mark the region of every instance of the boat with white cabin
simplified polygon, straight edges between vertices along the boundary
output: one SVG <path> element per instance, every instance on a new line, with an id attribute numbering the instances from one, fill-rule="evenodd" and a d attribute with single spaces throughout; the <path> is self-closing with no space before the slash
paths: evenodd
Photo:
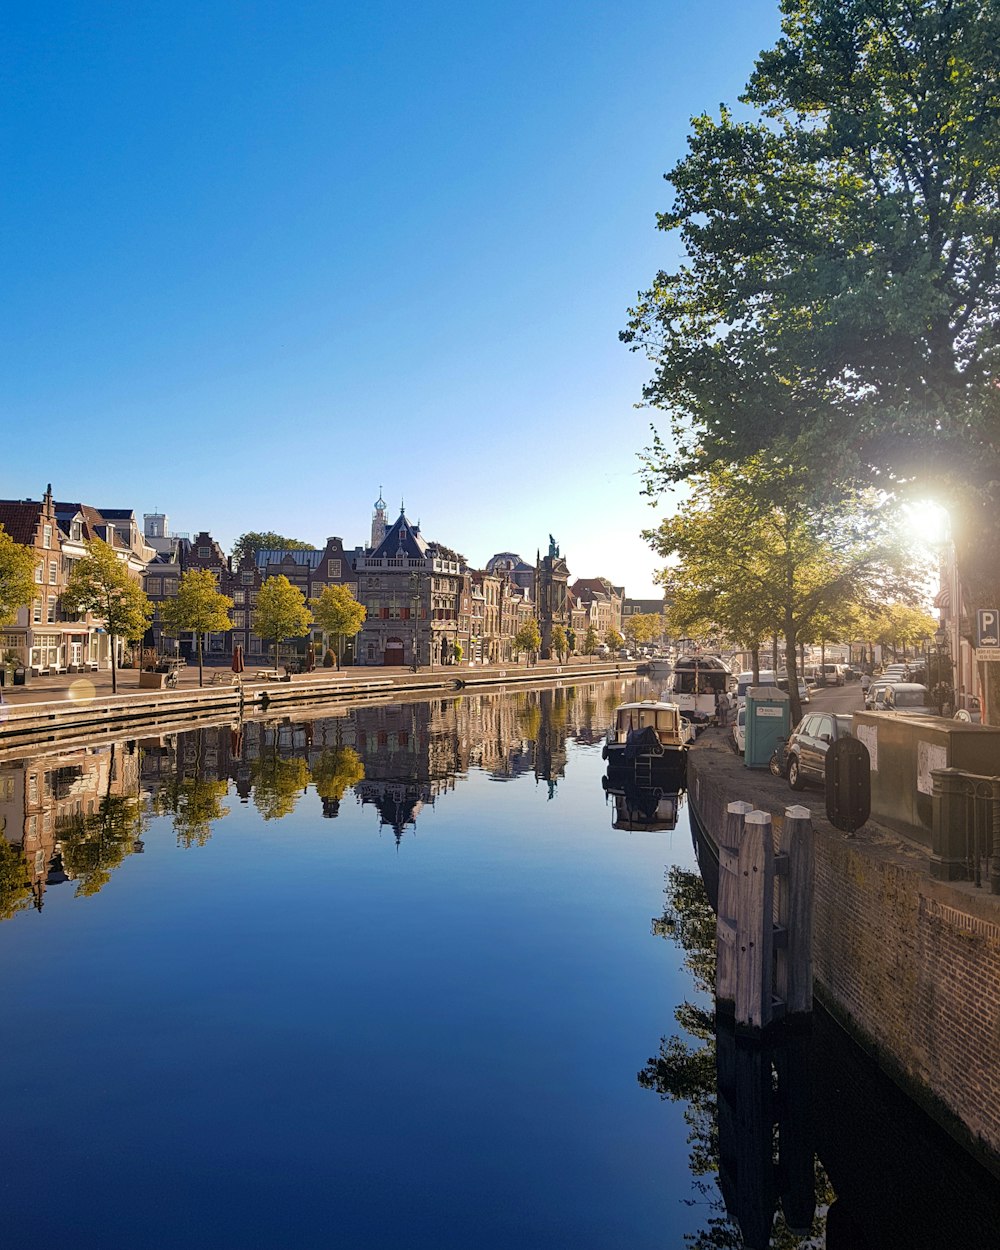
<path id="1" fill-rule="evenodd" d="M 687 751 L 695 736 L 693 728 L 683 716 L 677 704 L 656 700 L 622 703 L 616 710 L 614 721 L 608 732 L 602 755 L 608 761 L 609 767 L 654 769 L 665 789 L 681 789 L 686 778 Z"/>

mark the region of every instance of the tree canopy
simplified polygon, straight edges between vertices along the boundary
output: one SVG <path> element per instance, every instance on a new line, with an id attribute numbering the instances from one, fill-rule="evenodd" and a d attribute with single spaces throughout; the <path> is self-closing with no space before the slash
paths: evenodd
<path id="1" fill-rule="evenodd" d="M 309 632 L 313 622 L 305 597 L 283 574 L 266 579 L 258 594 L 254 615 L 254 630 L 260 637 L 275 642 L 275 668 L 279 667 L 278 646 L 283 639 L 303 636 Z"/>
<path id="2" fill-rule="evenodd" d="M 16 542 L 0 524 L 0 626 L 12 623 L 16 618 L 19 609 L 30 603 L 34 595 L 36 558 L 34 553 L 30 548 Z"/>
<path id="3" fill-rule="evenodd" d="M 113 548 L 96 537 L 85 544 L 87 554 L 74 564 L 63 597 L 64 606 L 71 610 L 91 612 L 104 623 L 111 640 L 112 690 L 117 689 L 117 668 L 116 643 L 119 638 L 136 641 L 143 637 L 153 616 L 153 608 L 147 596 Z"/>
<path id="4" fill-rule="evenodd" d="M 537 621 L 533 618 L 529 618 L 516 632 L 513 641 L 514 652 L 529 654 L 537 651 L 541 645 L 541 635 Z"/>
<path id="5" fill-rule="evenodd" d="M 367 608 L 359 603 L 348 585 L 327 585 L 318 597 L 309 600 L 315 623 L 325 634 L 335 636 L 338 641 L 337 660 L 340 665 L 343 638 L 356 636 L 361 629 L 367 616 Z"/>
<path id="6" fill-rule="evenodd" d="M 234 602 L 219 591 L 215 577 L 209 570 L 188 570 L 181 576 L 176 596 L 163 602 L 160 609 L 164 630 L 173 636 L 183 632 L 193 632 L 196 638 L 199 669 L 199 685 L 203 685 L 203 645 L 205 634 L 229 631 L 232 626 L 229 614 Z"/>

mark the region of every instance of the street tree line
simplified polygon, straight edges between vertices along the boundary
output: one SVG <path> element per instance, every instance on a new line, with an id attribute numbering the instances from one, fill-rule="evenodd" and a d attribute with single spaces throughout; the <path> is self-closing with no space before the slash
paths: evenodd
<path id="1" fill-rule="evenodd" d="M 868 500 L 934 498 L 946 507 L 969 609 L 1000 604 L 1000 144 L 1000 3 L 996 0 L 781 0 L 782 35 L 774 46 L 758 55 L 739 107 L 695 117 L 685 155 L 666 176 L 674 195 L 657 225 L 680 238 L 683 258 L 640 293 L 621 338 L 654 366 L 643 399 L 669 416 L 645 453 L 646 491 L 655 496 L 688 482 L 703 489 L 712 473 L 753 475 L 756 466 L 789 470 L 803 505 L 825 510 Z M 984 673 L 991 716 L 1000 716 L 1000 665 L 987 664 Z M 785 516 L 787 493 L 771 502 Z"/>

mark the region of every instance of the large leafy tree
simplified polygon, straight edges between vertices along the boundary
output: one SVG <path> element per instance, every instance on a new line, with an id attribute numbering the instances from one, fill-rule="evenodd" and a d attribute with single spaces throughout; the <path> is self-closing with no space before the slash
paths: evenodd
<path id="1" fill-rule="evenodd" d="M 255 630 L 260 637 L 274 642 L 275 654 L 275 670 L 279 665 L 279 644 L 283 639 L 306 636 L 314 622 L 303 593 L 282 574 L 267 579 L 258 594 L 257 603 L 254 614 Z"/>
<path id="2" fill-rule="evenodd" d="M 993 0 L 782 0 L 782 39 L 759 57 L 743 99 L 750 116 L 723 108 L 719 116 L 696 118 L 685 158 L 667 175 L 675 196 L 658 225 L 679 234 L 686 258 L 641 294 L 622 337 L 656 366 L 644 397 L 672 414 L 671 436 L 657 437 L 650 453 L 651 489 L 766 450 L 805 467 L 803 490 L 826 494 L 860 483 L 933 495 L 948 506 L 962 575 L 974 607 L 1000 603 L 1000 386 L 1000 4 Z"/>
<path id="3" fill-rule="evenodd" d="M 796 720 L 802 715 L 798 695 L 796 655 L 799 642 L 823 615 L 842 610 L 847 604 L 872 605 L 891 598 L 905 599 L 915 579 L 912 557 L 903 543 L 896 541 L 875 500 L 856 499 L 826 506 L 807 505 L 800 497 L 797 475 L 785 467 L 757 458 L 746 470 L 716 469 L 693 481 L 692 498 L 684 509 L 644 535 L 659 555 L 676 562 L 663 575 L 674 599 L 673 613 L 688 603 L 736 640 L 749 645 L 775 633 L 784 638 L 792 717 Z"/>
<path id="4" fill-rule="evenodd" d="M 63 597 L 63 603 L 68 609 L 83 612 L 90 611 L 103 622 L 111 640 L 112 692 L 117 690 L 117 639 L 139 641 L 145 633 L 153 616 L 153 608 L 143 589 L 130 574 L 126 566 L 111 546 L 96 538 L 85 543 L 87 554 L 74 564 Z"/>
<path id="5" fill-rule="evenodd" d="M 624 630 L 626 638 L 634 645 L 646 645 L 660 638 L 663 630 L 663 618 L 660 614 L 650 613 L 637 613 L 628 617 L 624 623 Z"/>
<path id="6" fill-rule="evenodd" d="M 206 634 L 229 631 L 232 625 L 229 613 L 233 606 L 233 600 L 219 592 L 215 577 L 208 569 L 186 571 L 180 579 L 176 596 L 164 602 L 161 608 L 161 615 L 165 631 L 173 636 L 183 632 L 191 632 L 195 634 L 199 671 L 199 686 L 203 685 L 203 647 Z"/>
<path id="7" fill-rule="evenodd" d="M 568 657 L 569 645 L 567 636 L 567 632 L 563 626 L 555 623 L 552 627 L 550 639 L 551 649 L 555 656 L 565 661 Z"/>
<path id="8" fill-rule="evenodd" d="M 516 653 L 524 652 L 527 664 L 530 655 L 538 651 L 541 645 L 541 635 L 537 621 L 533 618 L 529 618 L 516 632 L 513 639 L 513 648 Z"/>
<path id="9" fill-rule="evenodd" d="M 301 540 L 289 538 L 272 531 L 262 532 L 251 531 L 240 535 L 235 542 L 232 550 L 231 557 L 234 568 L 238 567 L 243 558 L 247 556 L 255 557 L 260 550 L 314 550 L 312 544 Z"/>
<path id="10" fill-rule="evenodd" d="M 0 626 L 9 624 L 14 621 L 20 608 L 30 603 L 34 594 L 34 576 L 36 557 L 31 549 L 15 542 L 0 524 Z"/>
<path id="11" fill-rule="evenodd" d="M 362 627 L 367 615 L 367 608 L 359 603 L 347 585 L 327 585 L 319 596 L 309 600 L 315 623 L 325 634 L 334 636 L 337 640 L 337 667 L 341 666 L 344 639 L 356 636 Z"/>

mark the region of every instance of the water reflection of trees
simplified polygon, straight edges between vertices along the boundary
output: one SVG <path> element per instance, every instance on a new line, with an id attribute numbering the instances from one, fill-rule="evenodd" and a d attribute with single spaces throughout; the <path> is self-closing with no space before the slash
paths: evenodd
<path id="1" fill-rule="evenodd" d="M 8 918 L 33 902 L 40 910 L 46 887 L 76 877 L 78 894 L 95 894 L 130 853 L 140 848 L 144 822 L 152 816 L 170 820 L 180 848 L 204 847 L 218 823 L 231 813 L 230 794 L 254 806 L 264 820 L 283 819 L 314 791 L 324 817 L 336 818 L 346 795 L 353 791 L 359 803 L 372 806 L 380 828 L 389 822 L 399 838 L 419 814 L 475 769 L 499 782 L 527 776 L 547 784 L 551 798 L 565 772 L 570 741 L 586 748 L 599 744 L 619 700 L 643 696 L 636 681 L 604 681 L 560 688 L 473 691 L 463 696 L 365 706 L 295 722 L 288 718 L 227 723 L 104 746 L 78 745 L 0 764 L 0 816 L 6 827 L 0 854 L 0 919 Z"/>
<path id="2" fill-rule="evenodd" d="M 696 1250 L 739 1250 L 749 1244 L 726 1208 L 719 1186 L 722 1147 L 719 1130 L 717 1023 L 714 1007 L 716 918 L 699 874 L 676 867 L 667 870 L 664 915 L 653 922 L 653 932 L 675 941 L 684 952 L 684 963 L 703 1002 L 681 1001 L 673 1014 L 684 1035 L 662 1036 L 659 1050 L 638 1074 L 639 1084 L 666 1099 L 684 1103 L 693 1183 L 707 1212 L 701 1228 L 685 1237 L 685 1244 Z M 803 1245 L 804 1238 L 823 1238 L 826 1209 L 833 1198 L 832 1188 L 820 1163 L 814 1160 L 817 1213 L 807 1234 L 790 1227 L 780 1206 L 769 1230 L 772 1250 L 792 1250 Z M 755 1059 L 770 1071 L 769 1050 L 759 1047 Z M 765 1144 L 769 1164 L 777 1164 L 770 1138 Z"/>

